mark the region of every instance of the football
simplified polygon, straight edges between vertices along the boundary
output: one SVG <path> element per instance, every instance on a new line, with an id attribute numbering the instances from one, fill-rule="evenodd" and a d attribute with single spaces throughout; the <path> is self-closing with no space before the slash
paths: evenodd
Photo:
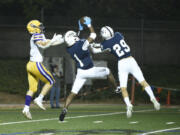
<path id="1" fill-rule="evenodd" d="M 83 19 L 87 16 L 84 16 L 80 18 L 80 23 L 83 24 L 84 24 L 85 20 Z"/>

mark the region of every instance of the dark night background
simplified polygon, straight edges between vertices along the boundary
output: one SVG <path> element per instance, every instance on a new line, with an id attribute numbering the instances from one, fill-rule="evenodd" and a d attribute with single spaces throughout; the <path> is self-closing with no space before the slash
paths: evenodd
<path id="1" fill-rule="evenodd" d="M 180 15 L 179 17 L 180 9 L 180 1 L 178 0 L 1 0 L 0 3 L 0 15 L 3 16 L 20 16 L 26 19 L 30 19 L 40 17 L 42 8 L 44 9 L 44 15 L 47 16 L 52 16 L 75 17 L 80 17 L 84 15 L 99 17 L 113 17 L 118 18 L 116 17 L 124 18 L 139 19 L 141 18 L 155 20 L 180 20 Z"/>
<path id="2" fill-rule="evenodd" d="M 33 19 L 38 19 L 43 22 L 46 28 L 46 37 L 51 38 L 55 32 L 63 34 L 69 29 L 77 30 L 78 28 L 77 22 L 80 17 L 85 16 L 90 16 L 93 21 L 93 25 L 97 34 L 97 41 L 100 41 L 99 35 L 99 31 L 102 26 L 107 25 L 112 26 L 115 31 L 120 31 L 124 36 L 126 41 L 131 48 L 133 56 L 134 56 L 141 67 L 147 80 L 151 84 L 158 86 L 162 86 L 170 88 L 180 89 L 180 52 L 180 40 L 179 36 L 180 32 L 180 0 L 0 0 L 0 63 L 1 67 L 0 76 L 1 74 L 0 84 L 2 84 L 0 91 L 10 91 L 14 90 L 15 93 L 22 93 L 18 91 L 23 89 L 24 94 L 27 87 L 27 82 L 25 66 L 29 58 L 29 39 L 30 37 L 26 29 L 26 24 Z M 68 55 L 65 50 L 65 46 L 58 46 L 47 49 L 44 53 L 44 57 L 63 57 L 65 61 L 65 65 L 67 72 L 72 71 L 71 66 L 71 62 Z M 93 60 L 106 60 L 110 68 L 117 79 L 117 63 L 113 56 L 106 54 L 100 54 L 98 55 L 93 55 Z M 72 79 L 71 75 L 65 74 L 67 80 Z M 9 78 L 13 79 L 11 86 L 8 82 Z M 86 35 L 89 31 L 85 31 Z"/>

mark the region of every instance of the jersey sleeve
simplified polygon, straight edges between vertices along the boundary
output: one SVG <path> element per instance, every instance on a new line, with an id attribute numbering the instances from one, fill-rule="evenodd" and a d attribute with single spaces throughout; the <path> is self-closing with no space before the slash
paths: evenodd
<path id="1" fill-rule="evenodd" d="M 123 40 L 124 38 L 124 37 L 120 32 L 116 32 L 115 35 L 118 36 L 120 36 Z"/>
<path id="2" fill-rule="evenodd" d="M 110 47 L 109 49 L 108 42 L 107 41 L 103 41 L 100 45 L 101 45 L 101 49 L 104 53 L 104 51 L 109 51 L 110 53 L 111 49 Z"/>
<path id="3" fill-rule="evenodd" d="M 34 34 L 33 36 L 33 40 L 34 42 L 39 41 L 43 41 L 45 38 L 46 37 L 42 34 Z"/>
<path id="4" fill-rule="evenodd" d="M 88 48 L 90 45 L 88 40 L 85 40 L 82 46 L 82 50 L 84 51 L 88 50 Z"/>
<path id="5" fill-rule="evenodd" d="M 101 46 L 101 50 L 104 50 L 105 48 L 105 42 L 104 41 L 100 44 Z"/>

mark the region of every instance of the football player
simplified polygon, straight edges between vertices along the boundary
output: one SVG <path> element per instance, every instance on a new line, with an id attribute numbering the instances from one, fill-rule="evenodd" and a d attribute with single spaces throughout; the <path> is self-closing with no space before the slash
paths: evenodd
<path id="1" fill-rule="evenodd" d="M 130 101 L 129 98 L 127 90 L 127 87 L 128 75 L 131 74 L 135 77 L 140 84 L 147 93 L 149 96 L 151 101 L 154 105 L 154 107 L 157 111 L 158 110 L 160 109 L 160 105 L 156 99 L 150 86 L 146 81 L 141 70 L 136 61 L 131 54 L 131 52 L 130 48 L 126 43 L 122 34 L 118 32 L 114 32 L 112 28 L 108 26 L 101 27 L 100 34 L 104 41 L 103 42 L 99 44 L 97 43 L 93 43 L 92 45 L 92 49 L 94 53 L 100 53 L 106 50 L 113 54 L 118 60 L 118 73 L 120 85 L 120 89 L 119 90 L 115 92 L 118 93 L 121 91 L 125 102 L 127 106 L 127 116 L 128 118 L 132 116 L 132 112 L 133 106 Z"/>
<path id="2" fill-rule="evenodd" d="M 65 34 L 64 38 L 67 45 L 67 51 L 71 56 L 74 60 L 76 62 L 77 70 L 76 78 L 73 84 L 71 92 L 67 98 L 62 111 L 59 117 L 59 121 L 63 121 L 67 112 L 67 110 L 72 100 L 78 93 L 83 86 L 87 79 L 96 78 L 101 78 L 107 76 L 107 77 L 110 82 L 113 89 L 116 89 L 116 85 L 115 80 L 112 74 L 108 68 L 104 67 L 94 67 L 94 65 L 89 52 L 88 48 L 91 42 L 95 40 L 96 36 L 96 34 L 92 25 L 91 24 L 91 18 L 87 17 L 84 17 L 80 19 L 80 26 L 83 27 L 85 26 L 81 25 L 82 24 L 83 24 L 88 27 L 90 31 L 90 35 L 86 40 L 84 39 L 80 39 L 77 35 L 77 33 L 73 31 L 69 31 Z"/>
<path id="3" fill-rule="evenodd" d="M 42 103 L 43 99 L 43 98 L 50 89 L 54 83 L 54 79 L 50 72 L 48 71 L 42 63 L 43 62 L 43 58 L 42 53 L 41 54 L 42 49 L 48 48 L 49 46 L 53 46 L 61 44 L 64 42 L 62 35 L 57 35 L 55 34 L 53 38 L 50 40 L 51 39 L 46 39 L 43 30 L 44 30 L 44 26 L 43 25 L 40 21 L 36 20 L 32 20 L 27 24 L 27 28 L 28 32 L 32 35 L 30 41 L 30 59 L 26 66 L 28 77 L 29 88 L 26 94 L 25 100 L 25 104 L 24 108 L 22 112 L 25 116 L 26 118 L 31 119 L 32 119 L 32 117 L 30 111 L 30 104 L 33 96 L 36 91 L 37 93 L 38 81 L 40 80 L 46 84 L 43 87 L 41 92 L 37 98 L 35 98 L 34 103 L 39 107 L 44 110 L 45 110 L 45 108 Z"/>

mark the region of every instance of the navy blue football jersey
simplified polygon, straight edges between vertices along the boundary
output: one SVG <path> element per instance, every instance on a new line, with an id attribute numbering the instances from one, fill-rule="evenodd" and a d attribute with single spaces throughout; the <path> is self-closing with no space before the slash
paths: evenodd
<path id="1" fill-rule="evenodd" d="M 109 39 L 110 40 L 105 40 L 101 43 L 102 47 L 102 50 L 108 50 L 114 55 L 118 58 L 118 60 L 122 59 L 123 58 L 127 58 L 125 57 L 131 56 L 130 48 L 129 47 L 124 40 L 124 37 L 118 32 L 116 32 L 113 38 Z"/>
<path id="2" fill-rule="evenodd" d="M 72 46 L 67 48 L 67 51 L 75 61 L 76 63 L 77 68 L 84 69 L 88 69 L 93 67 L 94 66 L 91 58 L 89 50 L 84 51 L 83 49 L 82 51 L 82 47 L 85 41 L 86 40 L 82 39 L 78 41 Z"/>

